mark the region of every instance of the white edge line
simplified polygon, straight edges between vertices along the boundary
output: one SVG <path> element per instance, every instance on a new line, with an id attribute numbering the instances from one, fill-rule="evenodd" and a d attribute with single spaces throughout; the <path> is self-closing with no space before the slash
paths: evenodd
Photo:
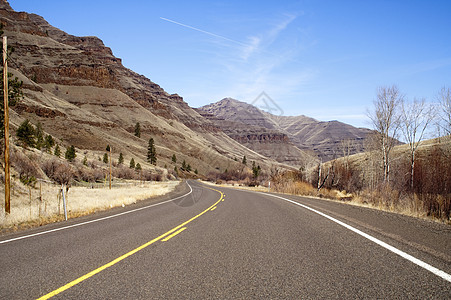
<path id="1" fill-rule="evenodd" d="M 171 199 L 158 203 L 139 208 L 109 216 L 80 223 L 75 224 L 54 229 L 23 236 L 18 237 L 2 241 L 0 241 L 0 244 L 5 244 L 14 241 L 28 238 L 32 237 L 46 234 L 67 229 L 84 225 L 96 222 L 101 221 L 120 216 L 138 211 L 153 207 L 167 203 L 187 196 L 193 192 L 192 188 L 189 184 L 188 182 L 185 183 L 189 186 L 190 190 L 189 192 L 181 196 Z"/>
<path id="2" fill-rule="evenodd" d="M 251 192 L 274 197 L 287 201 L 291 203 L 302 207 L 326 218 L 350 230 L 375 243 L 388 250 L 419 266 L 449 282 L 451 282 L 451 275 L 437 268 L 410 255 L 405 252 L 394 247 L 386 243 L 343 222 L 319 211 L 305 205 L 289 199 L 275 195 L 267 193 L 249 191 L 247 192 Z"/>

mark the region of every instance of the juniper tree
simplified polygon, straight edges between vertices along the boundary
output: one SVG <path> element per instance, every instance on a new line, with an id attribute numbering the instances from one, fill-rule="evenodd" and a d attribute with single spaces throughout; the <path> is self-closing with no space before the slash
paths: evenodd
<path id="1" fill-rule="evenodd" d="M 122 165 L 124 161 L 124 158 L 122 153 L 120 153 L 119 156 L 118 161 L 118 165 Z"/>
<path id="2" fill-rule="evenodd" d="M 147 157 L 147 161 L 154 165 L 156 165 L 157 158 L 156 157 L 156 151 L 153 138 L 151 138 L 149 139 L 148 148 Z"/>

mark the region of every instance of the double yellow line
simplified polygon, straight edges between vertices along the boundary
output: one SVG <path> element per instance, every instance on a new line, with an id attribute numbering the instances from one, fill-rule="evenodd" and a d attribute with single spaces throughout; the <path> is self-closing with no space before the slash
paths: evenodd
<path id="1" fill-rule="evenodd" d="M 217 192 L 221 195 L 220 199 L 208 208 L 197 215 L 154 239 L 136 248 L 125 254 L 102 266 L 80 277 L 57 289 L 37 299 L 39 300 L 48 299 L 70 288 L 91 277 L 112 266 L 132 255 L 147 247 L 160 240 L 167 241 L 171 238 L 180 233 L 187 228 L 184 226 L 193 221 L 214 208 L 223 200 L 225 195 L 221 191 L 214 189 L 208 188 Z"/>

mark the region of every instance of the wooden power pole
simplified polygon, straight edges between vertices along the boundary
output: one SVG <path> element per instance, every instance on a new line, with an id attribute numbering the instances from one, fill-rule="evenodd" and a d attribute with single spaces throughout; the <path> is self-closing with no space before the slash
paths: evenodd
<path id="1" fill-rule="evenodd" d="M 5 35 L 3 38 L 3 78 L 4 84 L 3 82 L 4 91 L 3 89 L 4 99 L 4 131 L 5 147 L 4 151 L 5 167 L 5 212 L 10 215 L 10 170 L 9 133 L 9 118 L 8 83 L 7 60 L 7 38 Z"/>

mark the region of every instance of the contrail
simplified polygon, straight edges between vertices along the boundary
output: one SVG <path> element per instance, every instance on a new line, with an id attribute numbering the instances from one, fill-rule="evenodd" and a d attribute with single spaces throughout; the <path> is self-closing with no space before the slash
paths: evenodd
<path id="1" fill-rule="evenodd" d="M 162 17 L 160 17 L 160 19 L 185 27 L 202 33 L 218 38 L 225 40 L 244 46 L 249 46 L 248 44 L 237 41 L 223 36 L 206 31 L 198 28 L 194 27 L 181 23 Z"/>
<path id="2" fill-rule="evenodd" d="M 191 26 L 163 17 L 159 18 L 163 20 L 183 27 L 197 31 L 208 35 L 228 41 L 245 47 L 252 47 L 252 45 L 234 40 L 214 33 L 210 32 Z M 284 58 L 284 56 L 275 53 L 262 49 L 257 49 L 258 52 L 261 52 L 269 54 L 280 58 Z M 288 61 L 299 62 L 296 60 L 292 60 L 294 59 L 289 58 Z"/>

